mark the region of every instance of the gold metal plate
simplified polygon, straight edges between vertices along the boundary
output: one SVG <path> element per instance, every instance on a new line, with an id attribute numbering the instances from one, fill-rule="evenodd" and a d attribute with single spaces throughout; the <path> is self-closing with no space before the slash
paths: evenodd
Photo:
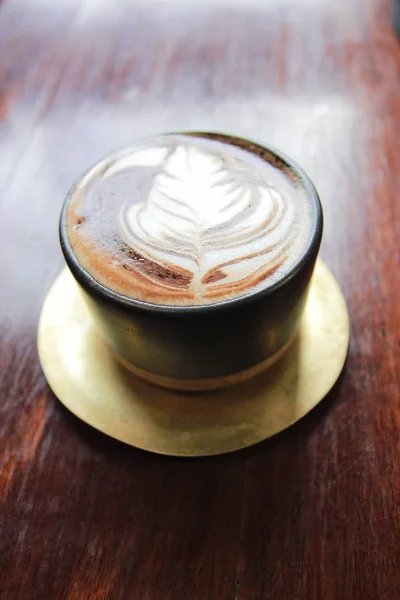
<path id="1" fill-rule="evenodd" d="M 243 383 L 212 392 L 191 393 L 166 390 L 145 382 L 121 366 L 108 349 L 94 325 L 78 287 L 68 270 L 64 269 L 53 285 L 44 303 L 39 325 L 38 346 L 40 361 L 50 387 L 63 404 L 80 419 L 106 434 L 133 446 L 162 454 L 181 456 L 200 456 L 220 454 L 250 446 L 284 430 L 309 412 L 327 393 L 335 383 L 345 362 L 349 341 L 349 319 L 345 302 L 334 276 L 322 261 L 318 259 L 309 296 L 296 339 L 282 359 L 264 373 Z"/>

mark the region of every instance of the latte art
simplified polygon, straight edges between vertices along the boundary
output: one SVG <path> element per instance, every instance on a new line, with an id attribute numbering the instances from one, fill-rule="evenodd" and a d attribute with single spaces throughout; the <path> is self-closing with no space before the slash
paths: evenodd
<path id="1" fill-rule="evenodd" d="M 128 246 L 155 263 L 184 275 L 186 284 L 197 300 L 212 298 L 224 287 L 224 293 L 239 295 L 251 285 L 276 270 L 285 259 L 287 248 L 294 231 L 295 210 L 278 191 L 265 183 L 254 182 L 241 171 L 241 165 L 227 165 L 224 160 L 188 144 L 178 146 L 169 153 L 163 164 L 161 173 L 155 176 L 153 185 L 147 198 L 142 202 L 135 204 L 127 202 L 121 210 L 119 217 L 121 235 Z M 176 282 L 167 279 L 157 282 L 164 286 L 175 288 Z"/>
<path id="2" fill-rule="evenodd" d="M 153 303 L 179 305 L 190 304 L 201 305 L 241 296 L 270 284 L 288 271 L 304 250 L 309 232 L 308 204 L 305 193 L 290 174 L 259 156 L 230 144 L 188 135 L 170 135 L 152 140 L 116 157 L 99 173 L 90 173 L 83 183 L 83 192 L 72 199 L 68 213 L 69 237 L 73 250 L 81 264 L 96 280 L 115 291 L 136 299 Z"/>

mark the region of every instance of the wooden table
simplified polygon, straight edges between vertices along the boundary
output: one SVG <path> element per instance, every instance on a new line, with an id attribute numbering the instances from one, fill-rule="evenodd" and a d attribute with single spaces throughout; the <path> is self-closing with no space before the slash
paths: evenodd
<path id="1" fill-rule="evenodd" d="M 392 30 L 390 3 L 384 0 L 122 0 L 114 3 L 103 0 L 4 0 L 0 5 L 0 300 L 0 596 L 2 600 L 167 600 L 395 600 L 400 597 L 400 401 L 399 384 L 400 282 L 399 259 L 400 221 L 400 48 Z M 218 129 L 275 145 L 296 159 L 310 173 L 322 196 L 326 220 L 322 254 L 338 277 L 347 299 L 352 320 L 352 340 L 347 366 L 338 386 L 316 410 L 287 432 L 252 449 L 219 458 L 195 460 L 165 458 L 139 451 L 102 436 L 69 414 L 51 394 L 41 371 L 36 350 L 36 329 L 42 299 L 63 264 L 57 237 L 57 220 L 64 195 L 77 175 L 104 154 L 142 135 L 184 128 Z"/>

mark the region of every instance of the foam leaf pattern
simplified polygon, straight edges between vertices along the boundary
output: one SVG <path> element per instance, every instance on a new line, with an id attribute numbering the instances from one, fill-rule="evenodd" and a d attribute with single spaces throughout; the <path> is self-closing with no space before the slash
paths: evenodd
<path id="1" fill-rule="evenodd" d="M 147 198 L 141 203 L 125 203 L 119 216 L 120 232 L 126 244 L 139 254 L 169 271 L 184 274 L 195 297 L 211 298 L 223 294 L 242 293 L 267 277 L 277 269 L 286 258 L 296 219 L 293 203 L 288 202 L 284 195 L 264 180 L 256 177 L 251 166 L 237 158 L 204 151 L 196 145 L 182 143 L 166 151 L 157 171 Z M 174 277 L 156 282 L 165 287 L 174 287 Z M 150 270 L 147 277 L 153 278 Z"/>

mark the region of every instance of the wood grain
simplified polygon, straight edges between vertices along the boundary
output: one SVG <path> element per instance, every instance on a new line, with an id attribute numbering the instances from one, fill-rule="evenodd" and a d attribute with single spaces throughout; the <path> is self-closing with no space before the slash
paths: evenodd
<path id="1" fill-rule="evenodd" d="M 400 597 L 400 529 L 399 392 L 400 276 L 398 242 L 400 233 L 400 50 L 393 29 L 389 0 L 248 0 L 188 0 L 52 1 L 4 0 L 0 4 L 0 430 L 0 598 L 7 600 L 165 599 L 272 600 L 391 600 Z M 277 146 L 298 161 L 314 179 L 323 200 L 326 224 L 322 254 L 337 275 L 347 297 L 352 320 L 352 339 L 347 367 L 338 386 L 318 409 L 289 431 L 246 452 L 210 460 L 175 460 L 149 455 L 105 438 L 69 415 L 50 393 L 40 369 L 36 351 L 36 330 L 41 301 L 63 263 L 57 241 L 57 220 L 63 197 L 76 176 L 99 157 L 141 135 L 186 128 L 217 129 Z"/>

